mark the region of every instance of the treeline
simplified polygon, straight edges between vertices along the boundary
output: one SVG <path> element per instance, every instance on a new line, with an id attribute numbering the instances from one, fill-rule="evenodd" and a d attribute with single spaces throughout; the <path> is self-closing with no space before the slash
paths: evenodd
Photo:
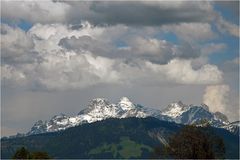
<path id="1" fill-rule="evenodd" d="M 14 154 L 12 158 L 13 159 L 49 159 L 51 158 L 48 154 L 47 152 L 42 152 L 38 151 L 36 152 L 32 152 L 28 151 L 25 147 L 22 147 L 18 149 Z"/>

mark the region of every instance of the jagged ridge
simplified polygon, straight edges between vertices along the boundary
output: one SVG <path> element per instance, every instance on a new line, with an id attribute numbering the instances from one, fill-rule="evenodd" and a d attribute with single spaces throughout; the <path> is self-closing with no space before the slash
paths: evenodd
<path id="1" fill-rule="evenodd" d="M 184 105 L 181 101 L 170 104 L 162 111 L 155 109 L 149 108 L 139 105 L 132 103 L 127 97 L 123 97 L 117 104 L 112 104 L 107 100 L 103 98 L 97 98 L 92 100 L 87 107 L 78 113 L 78 115 L 72 117 L 62 114 L 54 116 L 50 121 L 46 121 L 44 122 L 40 120 L 36 123 L 34 125 L 31 129 L 27 134 L 28 135 L 43 133 L 48 132 L 53 132 L 68 129 L 66 128 L 72 127 L 86 123 L 90 123 L 103 120 L 109 118 L 124 118 L 133 117 L 144 118 L 149 116 L 157 118 L 161 120 L 170 121 L 182 124 L 189 124 L 200 123 L 205 118 L 212 126 L 224 128 L 224 126 L 229 124 L 227 117 L 223 114 L 219 112 L 214 113 L 210 112 L 207 105 L 203 104 L 198 106 L 194 105 Z M 226 130 L 230 127 L 225 127 Z"/>

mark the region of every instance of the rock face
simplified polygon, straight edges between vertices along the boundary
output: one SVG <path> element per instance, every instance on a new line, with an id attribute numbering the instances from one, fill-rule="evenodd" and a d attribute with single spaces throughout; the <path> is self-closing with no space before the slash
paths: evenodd
<path id="1" fill-rule="evenodd" d="M 210 112 L 207 105 L 203 104 L 199 105 L 200 106 L 192 105 L 186 105 L 179 101 L 180 102 L 173 103 L 169 105 L 168 106 L 168 107 L 161 112 L 163 113 L 161 114 L 166 115 L 171 118 L 174 122 L 184 124 L 197 124 L 201 123 L 201 121 L 205 120 L 209 122 L 212 126 L 216 127 L 220 127 L 224 125 L 229 124 L 229 122 L 226 116 L 223 114 L 219 112 L 214 113 Z"/>
<path id="2" fill-rule="evenodd" d="M 71 117 L 63 114 L 57 115 L 53 117 L 48 121 L 43 122 L 42 120 L 36 122 L 29 132 L 26 134 L 29 135 L 64 130 L 67 128 L 72 127 L 86 123 L 90 123 L 104 120 L 108 118 L 125 118 L 132 117 L 143 118 L 151 116 L 157 118 L 161 120 L 170 121 L 182 124 L 198 124 L 203 120 L 207 120 L 212 126 L 217 127 L 228 129 L 232 131 L 231 127 L 224 127 L 230 124 L 226 116 L 219 112 L 214 113 L 210 112 L 207 105 L 203 104 L 198 106 L 194 105 L 187 105 L 182 103 L 181 101 L 169 104 L 165 109 L 161 111 L 156 109 L 149 108 L 139 105 L 132 103 L 127 97 L 123 97 L 117 104 L 113 104 L 103 98 L 97 98 L 92 100 L 87 107 L 79 112 L 78 115 Z"/>
<path id="3" fill-rule="evenodd" d="M 174 103 L 172 103 L 167 106 L 167 108 L 166 108 L 162 111 L 162 115 L 166 115 L 172 118 L 176 118 L 183 114 L 185 112 L 189 109 L 189 106 L 185 105 L 180 101 Z"/>
<path id="4" fill-rule="evenodd" d="M 239 133 L 240 121 L 236 121 L 231 123 L 230 123 L 223 126 L 222 128 L 223 128 L 230 131 L 231 132 L 235 134 L 239 135 Z"/>

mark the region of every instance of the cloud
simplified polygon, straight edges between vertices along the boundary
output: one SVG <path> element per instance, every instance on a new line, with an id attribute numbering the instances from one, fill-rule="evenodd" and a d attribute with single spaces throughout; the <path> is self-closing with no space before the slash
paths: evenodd
<path id="1" fill-rule="evenodd" d="M 65 56 L 51 55 L 47 55 L 43 57 L 44 61 L 38 64 L 26 65 L 21 66 L 19 70 L 16 68 L 4 65 L 2 75 L 3 73 L 2 79 L 11 84 L 10 82 L 15 82 L 19 85 L 23 84 L 28 88 L 36 90 L 40 90 L 44 89 L 49 90 L 55 90 L 78 89 L 84 88 L 100 84 L 119 84 L 119 85 L 136 83 L 141 84 L 164 84 L 168 83 L 179 84 L 213 84 L 221 82 L 221 73 L 214 65 L 206 65 L 198 70 L 193 70 L 190 64 L 190 61 L 174 60 L 165 65 L 160 65 L 149 62 L 142 61 L 126 63 L 120 60 L 114 60 L 98 56 L 94 56 L 90 54 L 81 54 L 79 55 L 72 53 L 71 54 L 67 52 Z M 128 76 L 133 75 L 135 76 Z"/>
<path id="2" fill-rule="evenodd" d="M 5 61 L 2 65 L 3 77 L 2 75 L 3 84 L 12 86 L 17 85 L 21 85 L 34 90 L 56 90 L 79 89 L 100 84 L 116 84 L 121 85 L 125 83 L 130 84 L 137 82 L 146 84 L 150 83 L 159 84 L 169 83 L 184 84 L 212 84 L 219 83 L 222 79 L 222 73 L 215 65 L 205 64 L 197 69 L 193 69 L 192 62 L 192 58 L 197 58 L 201 52 L 189 45 L 175 45 L 166 41 L 148 37 L 137 36 L 138 31 L 131 33 L 134 29 L 128 30 L 125 26 L 95 27 L 86 22 L 77 29 L 71 29 L 72 25 L 53 24 L 49 25 L 35 24 L 27 33 L 17 29 L 17 34 L 5 34 L 5 41 L 13 39 L 12 43 L 4 43 L 3 48 L 11 49 L 17 46 L 23 46 L 24 51 L 15 49 L 16 53 L 24 57 L 31 57 L 32 61 L 17 63 L 10 61 Z M 124 40 L 128 47 L 124 49 L 116 45 L 115 41 L 119 35 L 129 35 Z M 16 59 L 15 54 L 9 54 L 8 59 Z M 19 41 L 16 35 L 20 35 L 23 41 Z M 15 31 L 14 29 L 8 26 L 8 30 Z M 28 41 L 33 45 L 26 45 Z M 115 29 L 117 33 L 111 31 Z"/>
<path id="3" fill-rule="evenodd" d="M 34 24 L 38 23 L 47 24 L 56 23 L 73 24 L 75 27 L 85 21 L 87 21 L 94 25 L 104 26 L 121 24 L 129 26 L 150 26 L 157 27 L 167 25 L 167 30 L 171 30 L 185 40 L 189 41 L 193 38 L 207 39 L 216 36 L 211 31 L 210 23 L 214 24 L 220 32 L 229 34 L 233 36 L 239 36 L 238 33 L 239 28 L 238 25 L 230 23 L 221 16 L 218 12 L 214 10 L 214 2 L 200 1 L 179 1 L 175 2 L 159 1 L 142 1 L 138 2 L 130 1 L 85 1 L 81 2 L 73 1 L 53 1 L 49 0 L 44 2 L 38 1 L 22 1 L 20 2 L 2 1 L 2 17 L 5 21 L 13 23 L 18 23 L 21 21 L 26 21 Z"/>
<path id="4" fill-rule="evenodd" d="M 208 104 L 212 110 L 219 110 L 230 115 L 232 119 L 239 119 L 235 111 L 239 109 L 239 95 L 236 89 L 239 85 L 238 76 L 239 59 L 235 59 L 218 66 L 209 63 L 208 56 L 212 54 L 216 54 L 227 48 L 226 44 L 216 42 L 212 43 L 207 43 L 221 36 L 215 29 L 222 33 L 237 36 L 238 26 L 227 21 L 214 9 L 213 2 L 194 2 L 184 1 L 170 2 L 162 1 L 150 2 L 146 1 L 136 2 L 112 1 L 106 2 L 86 1 L 82 2 L 70 1 L 20 1 L 3 1 L 2 5 L 1 44 L 1 78 L 3 93 L 3 120 L 4 126 L 11 126 L 22 131 L 30 126 L 33 120 L 40 118 L 46 119 L 60 112 L 71 114 L 79 112 L 80 106 L 86 106 L 88 99 L 105 96 L 116 100 L 122 96 L 134 97 L 134 101 L 151 106 L 164 106 L 177 99 L 184 100 L 190 103 L 200 103 L 205 86 L 208 85 L 203 101 Z M 33 25 L 27 32 L 16 26 L 25 22 Z M 10 128 L 4 128 L 4 134 L 10 134 L 15 131 Z M 16 117 L 16 110 L 21 111 Z M 232 111 L 227 112 L 226 106 Z M 154 95 L 146 98 L 148 94 Z"/>
<path id="5" fill-rule="evenodd" d="M 192 66 L 194 69 L 198 69 L 204 65 L 208 64 L 209 62 L 209 55 L 214 54 L 216 54 L 221 53 L 227 49 L 227 45 L 224 43 L 208 43 L 204 45 L 201 45 L 201 49 L 199 46 L 200 53 L 197 57 L 191 61 Z M 219 66 L 220 70 L 222 70 L 221 67 L 223 65 Z"/>
<path id="6" fill-rule="evenodd" d="M 193 23 L 192 22 L 190 23 L 183 23 L 167 25 L 162 26 L 162 30 L 166 32 L 172 32 L 176 34 L 179 39 L 189 42 L 195 42 L 207 40 L 212 39 L 216 37 L 216 35 L 212 30 L 212 28 L 210 24 L 208 23 L 201 23 L 197 22 Z"/>
<path id="7" fill-rule="evenodd" d="M 226 72 L 236 72 L 237 75 L 239 72 L 240 58 L 238 57 L 235 58 L 231 60 L 228 60 L 223 63 L 224 64 L 220 66 L 223 71 Z"/>
<path id="8" fill-rule="evenodd" d="M 23 85 L 23 83 L 26 79 L 26 78 L 23 72 L 15 67 L 11 65 L 5 64 L 3 65 L 1 65 L 1 76 L 2 84 L 5 85 L 10 84 Z"/>
<path id="9" fill-rule="evenodd" d="M 225 9 L 227 9 L 227 11 L 232 12 L 233 15 L 237 17 L 238 15 L 239 17 L 239 1 L 214 1 L 215 4 Z"/>
<path id="10" fill-rule="evenodd" d="M 78 24 L 84 21 L 88 21 L 91 23 L 96 25 L 101 24 L 107 24 L 114 25 L 118 24 L 137 25 L 147 25 L 158 26 L 164 24 L 171 24 L 183 22 L 205 22 L 212 18 L 208 14 L 212 9 L 211 3 L 207 2 L 190 2 L 180 1 L 172 3 L 173 2 L 158 1 L 154 2 L 144 1 L 139 2 L 127 1 L 106 1 L 102 2 L 94 1 L 86 1 L 82 2 L 70 1 L 50 1 L 50 0 L 46 2 L 36 1 L 26 2 L 28 1 L 19 2 L 3 1 L 2 5 L 4 6 L 2 11 L 2 15 L 4 19 L 8 19 L 16 21 L 23 20 L 27 20 L 33 23 L 47 23 L 51 22 Z"/>
<path id="11" fill-rule="evenodd" d="M 206 45 L 201 49 L 201 51 L 204 56 L 209 55 L 215 53 L 220 53 L 226 49 L 227 48 L 226 44 L 222 43 L 210 43 Z"/>
<path id="12" fill-rule="evenodd" d="M 220 32 L 225 33 L 227 33 L 233 36 L 238 37 L 239 37 L 239 29 L 240 29 L 238 25 L 231 23 L 227 21 L 221 16 L 218 14 L 216 14 L 216 26 Z"/>
<path id="13" fill-rule="evenodd" d="M 239 98 L 239 67 L 240 61 L 239 57 L 237 57 L 230 60 L 227 60 L 219 65 L 219 67 L 223 72 L 224 79 L 224 83 L 226 83 L 230 86 L 231 90 L 236 92 L 237 94 L 238 100 Z"/>
<path id="14" fill-rule="evenodd" d="M 2 62 L 5 63 L 6 63 L 6 61 L 13 63 L 18 63 L 31 61 L 34 59 L 32 59 L 34 55 L 32 52 L 34 45 L 32 38 L 27 33 L 22 30 L 18 28 L 14 28 L 7 26 L 9 25 L 1 24 L 1 54 Z"/>
<path id="15" fill-rule="evenodd" d="M 2 8 L 1 15 L 3 19 L 14 22 L 18 22 L 22 20 L 27 21 L 34 23 L 46 23 L 61 22 L 65 22 L 66 20 L 66 13 L 71 9 L 69 5 L 65 3 L 58 2 L 54 2 L 50 0 L 44 1 L 36 1 L 38 0 L 32 1 L 26 1 L 28 0 L 20 1 L 7 1 L 3 0 L 1 4 L 3 6 Z"/>
<path id="16" fill-rule="evenodd" d="M 230 89 L 228 85 L 224 85 L 224 84 L 222 85 L 215 85 L 207 86 L 205 90 L 205 92 L 203 96 L 203 102 L 209 106 L 211 111 L 215 112 L 218 111 L 225 113 L 228 109 L 230 107 L 229 104 L 229 95 Z"/>
<path id="17" fill-rule="evenodd" d="M 153 61 L 157 63 L 166 63 L 174 57 L 174 53 L 176 49 L 178 48 L 171 43 L 164 40 L 160 40 L 152 38 L 134 37 L 128 42 L 129 49 L 127 53 L 134 54 L 133 56 L 140 57 L 144 58 L 142 59 L 147 59 L 153 62 Z"/>
<path id="18" fill-rule="evenodd" d="M 117 48 L 114 44 L 111 44 L 101 39 L 93 37 L 86 35 L 76 38 L 75 36 L 73 36 L 70 38 L 64 38 L 60 39 L 59 43 L 57 44 L 67 50 L 75 51 L 77 53 L 84 53 L 84 51 L 88 51 L 97 55 L 113 58 L 115 57 L 120 57 L 120 55 L 118 56 L 117 52 L 119 52 L 119 54 L 121 54 Z"/>
<path id="19" fill-rule="evenodd" d="M 129 2 L 123 1 L 125 2 L 116 1 L 118 2 L 92 2 L 84 4 L 84 8 L 82 15 L 72 9 L 68 17 L 76 22 L 78 20 L 87 20 L 94 24 L 116 24 L 139 25 L 149 25 L 158 26 L 164 24 L 177 23 L 182 22 L 186 22 L 207 21 L 210 17 L 206 15 L 211 9 L 211 5 L 207 2 L 201 3 L 183 2 L 185 1 L 171 3 L 162 1 L 150 2 Z M 69 4 L 74 7 L 79 8 L 83 8 L 81 3 L 70 2 Z"/>
<path id="20" fill-rule="evenodd" d="M 238 120 L 239 100 L 239 58 L 224 62 L 216 66 L 209 61 L 209 56 L 229 49 L 229 53 L 233 49 L 227 46 L 231 39 L 224 44 L 220 42 L 227 40 L 222 38 L 220 33 L 237 36 L 238 26 L 229 22 L 233 19 L 224 19 L 223 15 L 219 14 L 214 5 L 217 2 L 189 1 L 179 1 L 175 2 L 159 1 L 154 2 L 144 1 L 139 2 L 113 1 L 98 2 L 94 1 L 32 1 L 2 1 L 1 48 L 1 79 L 3 92 L 3 124 L 21 130 L 29 128 L 36 119 L 47 119 L 53 115 L 61 112 L 71 114 L 79 112 L 91 98 L 102 97 L 117 100 L 122 96 L 128 96 L 135 101 L 148 106 L 163 107 L 171 102 L 179 99 L 191 104 L 201 103 L 204 87 L 208 85 L 205 98 L 214 109 L 219 110 L 213 97 L 220 98 L 222 111 L 228 114 L 230 119 Z M 31 29 L 24 31 L 16 26 L 22 27 L 26 23 L 31 24 Z M 229 113 L 224 106 L 228 105 Z M 222 96 L 214 96 L 214 94 L 222 94 Z M 16 110 L 21 111 L 16 116 Z M 231 99 L 227 100 L 228 94 Z M 227 91 L 230 86 L 231 90 Z"/>
<path id="21" fill-rule="evenodd" d="M 185 60 L 173 59 L 166 65 L 162 65 L 164 66 L 153 64 L 148 62 L 147 65 L 149 67 L 157 73 L 155 74 L 162 73 L 169 79 L 167 80 L 172 80 L 178 83 L 183 84 L 207 84 L 212 83 L 212 84 L 221 82 L 222 80 L 222 72 L 218 70 L 216 66 L 208 64 L 204 65 L 200 68 L 198 70 L 194 70 L 192 67 L 191 62 L 190 60 Z"/>
<path id="22" fill-rule="evenodd" d="M 89 51 L 85 51 L 81 54 L 64 50 L 58 45 L 60 38 L 76 35 L 75 36 L 89 35 L 93 34 L 97 36 L 98 28 L 92 29 L 87 25 L 79 31 L 74 31 L 63 25 L 42 25 L 38 24 L 32 27 L 28 32 L 23 32 L 22 30 L 13 28 L 5 25 L 2 29 L 1 35 L 2 34 L 4 38 L 1 46 L 4 51 L 3 58 L 4 62 L 1 66 L 2 74 L 2 81 L 4 85 L 13 86 L 24 86 L 28 88 L 36 90 L 47 89 L 47 90 L 79 88 L 101 83 L 109 83 L 116 77 L 110 68 L 113 63 L 111 59 L 102 57 L 92 56 Z M 31 61 L 22 61 L 18 62 L 24 58 L 31 59 Z"/>
<path id="23" fill-rule="evenodd" d="M 181 45 L 177 45 L 172 43 L 165 40 L 164 40 L 153 38 L 133 37 L 128 41 L 127 40 L 127 45 L 129 46 L 128 50 L 128 54 L 133 54 L 137 56 L 155 63 L 165 64 L 169 62 L 171 59 L 176 58 L 181 58 L 186 59 L 195 58 L 199 56 L 200 54 L 199 49 L 195 47 L 189 44 L 190 43 L 185 43 Z"/>
<path id="24" fill-rule="evenodd" d="M 35 63 L 27 65 L 21 65 L 17 67 L 6 65 L 2 65 L 2 79 L 9 83 L 13 82 L 13 84 L 18 85 L 25 85 L 26 88 L 36 90 L 58 90 L 75 89 L 83 88 L 97 84 L 106 83 L 118 83 L 118 78 L 117 73 L 112 69 L 112 65 L 114 65 L 114 61 L 103 57 L 97 57 L 90 54 L 85 54 L 77 55 L 74 53 L 67 52 L 62 55 L 58 55 L 53 53 L 43 56 L 43 61 L 40 63 Z"/>
<path id="25" fill-rule="evenodd" d="M 134 59 L 138 59 L 147 60 L 156 63 L 164 64 L 168 63 L 172 59 L 177 57 L 179 58 L 188 59 L 195 58 L 200 56 L 200 49 L 188 43 L 185 43 L 181 45 L 176 45 L 168 41 L 154 38 L 151 38 L 146 35 L 145 34 L 145 38 L 137 33 L 132 34 L 132 29 L 127 30 L 123 30 L 121 34 L 124 35 L 129 34 L 120 40 L 126 45 L 124 47 L 120 47 L 115 44 L 120 39 L 111 38 L 113 39 L 105 41 L 105 37 L 112 36 L 108 31 L 115 27 L 111 27 L 109 28 L 104 28 L 102 33 L 97 36 L 93 35 L 91 36 L 83 36 L 79 37 L 73 36 L 69 38 L 63 38 L 59 41 L 58 45 L 68 50 L 71 50 L 80 53 L 87 50 L 94 54 L 111 58 L 125 58 L 129 60 Z"/>
<path id="26" fill-rule="evenodd" d="M 81 24 L 81 28 L 77 30 L 75 30 L 71 29 L 72 25 L 56 24 L 45 24 L 47 25 L 38 24 L 34 25 L 28 32 L 31 36 L 34 41 L 35 45 L 35 49 L 38 51 L 45 52 L 43 51 L 50 52 L 55 50 L 61 50 L 62 46 L 58 46 L 61 39 L 69 39 L 72 37 L 78 38 L 84 36 L 97 37 L 102 34 L 102 33 L 105 29 L 101 27 L 94 27 L 87 22 L 85 22 Z"/>
<path id="27" fill-rule="evenodd" d="M 114 61 L 103 57 L 95 57 L 90 54 L 86 54 L 76 55 L 74 54 L 68 58 L 64 57 L 60 57 L 56 55 L 44 57 L 48 60 L 40 65 L 40 70 L 36 71 L 39 76 L 38 80 L 39 80 L 40 84 L 44 86 L 48 89 L 66 89 L 83 88 L 97 84 L 102 83 L 118 83 L 119 81 L 118 73 L 113 69 Z M 68 52 L 64 54 L 68 57 Z"/>

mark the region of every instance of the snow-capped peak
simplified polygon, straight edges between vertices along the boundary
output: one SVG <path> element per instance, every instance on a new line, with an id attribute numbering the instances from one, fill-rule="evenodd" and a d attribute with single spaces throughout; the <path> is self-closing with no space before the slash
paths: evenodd
<path id="1" fill-rule="evenodd" d="M 126 97 L 122 97 L 118 103 L 118 107 L 119 106 L 124 110 L 129 110 L 134 109 L 137 107 Z"/>
<path id="2" fill-rule="evenodd" d="M 105 107 L 110 105 L 110 102 L 104 98 L 96 98 L 92 100 L 91 100 L 85 109 L 79 112 L 79 116 L 81 114 L 85 114 L 97 109 L 105 108 Z"/>
<path id="3" fill-rule="evenodd" d="M 120 108 L 114 104 L 111 104 L 110 102 L 103 98 L 95 98 L 97 99 L 93 99 L 89 104 L 88 107 L 79 112 L 78 117 L 83 120 L 88 122 L 92 122 L 102 120 L 107 118 L 116 116 L 120 111 Z"/>
<path id="4" fill-rule="evenodd" d="M 166 108 L 162 111 L 162 115 L 166 115 L 170 117 L 175 118 L 181 115 L 181 114 L 189 109 L 189 107 L 181 102 L 182 101 L 177 101 L 179 102 L 175 102 L 168 105 L 167 108 Z"/>
<path id="5" fill-rule="evenodd" d="M 180 101 L 169 104 L 163 111 L 158 110 L 136 105 L 130 101 L 127 97 L 122 97 L 117 104 L 113 104 L 103 98 L 97 98 L 90 101 L 86 108 L 80 111 L 78 115 L 74 116 L 67 116 L 63 114 L 57 115 L 53 117 L 48 121 L 38 121 L 31 129 L 27 134 L 27 135 L 58 131 L 86 123 L 90 123 L 103 120 L 109 118 L 120 118 L 135 117 L 139 117 L 143 118 L 149 116 L 155 117 L 162 120 L 172 121 L 177 123 L 186 124 L 195 124 L 203 119 L 208 120 L 213 126 L 218 127 L 229 124 L 226 116 L 218 112 L 214 113 L 210 112 L 207 105 L 203 104 L 199 106 L 193 105 L 185 105 Z"/>

